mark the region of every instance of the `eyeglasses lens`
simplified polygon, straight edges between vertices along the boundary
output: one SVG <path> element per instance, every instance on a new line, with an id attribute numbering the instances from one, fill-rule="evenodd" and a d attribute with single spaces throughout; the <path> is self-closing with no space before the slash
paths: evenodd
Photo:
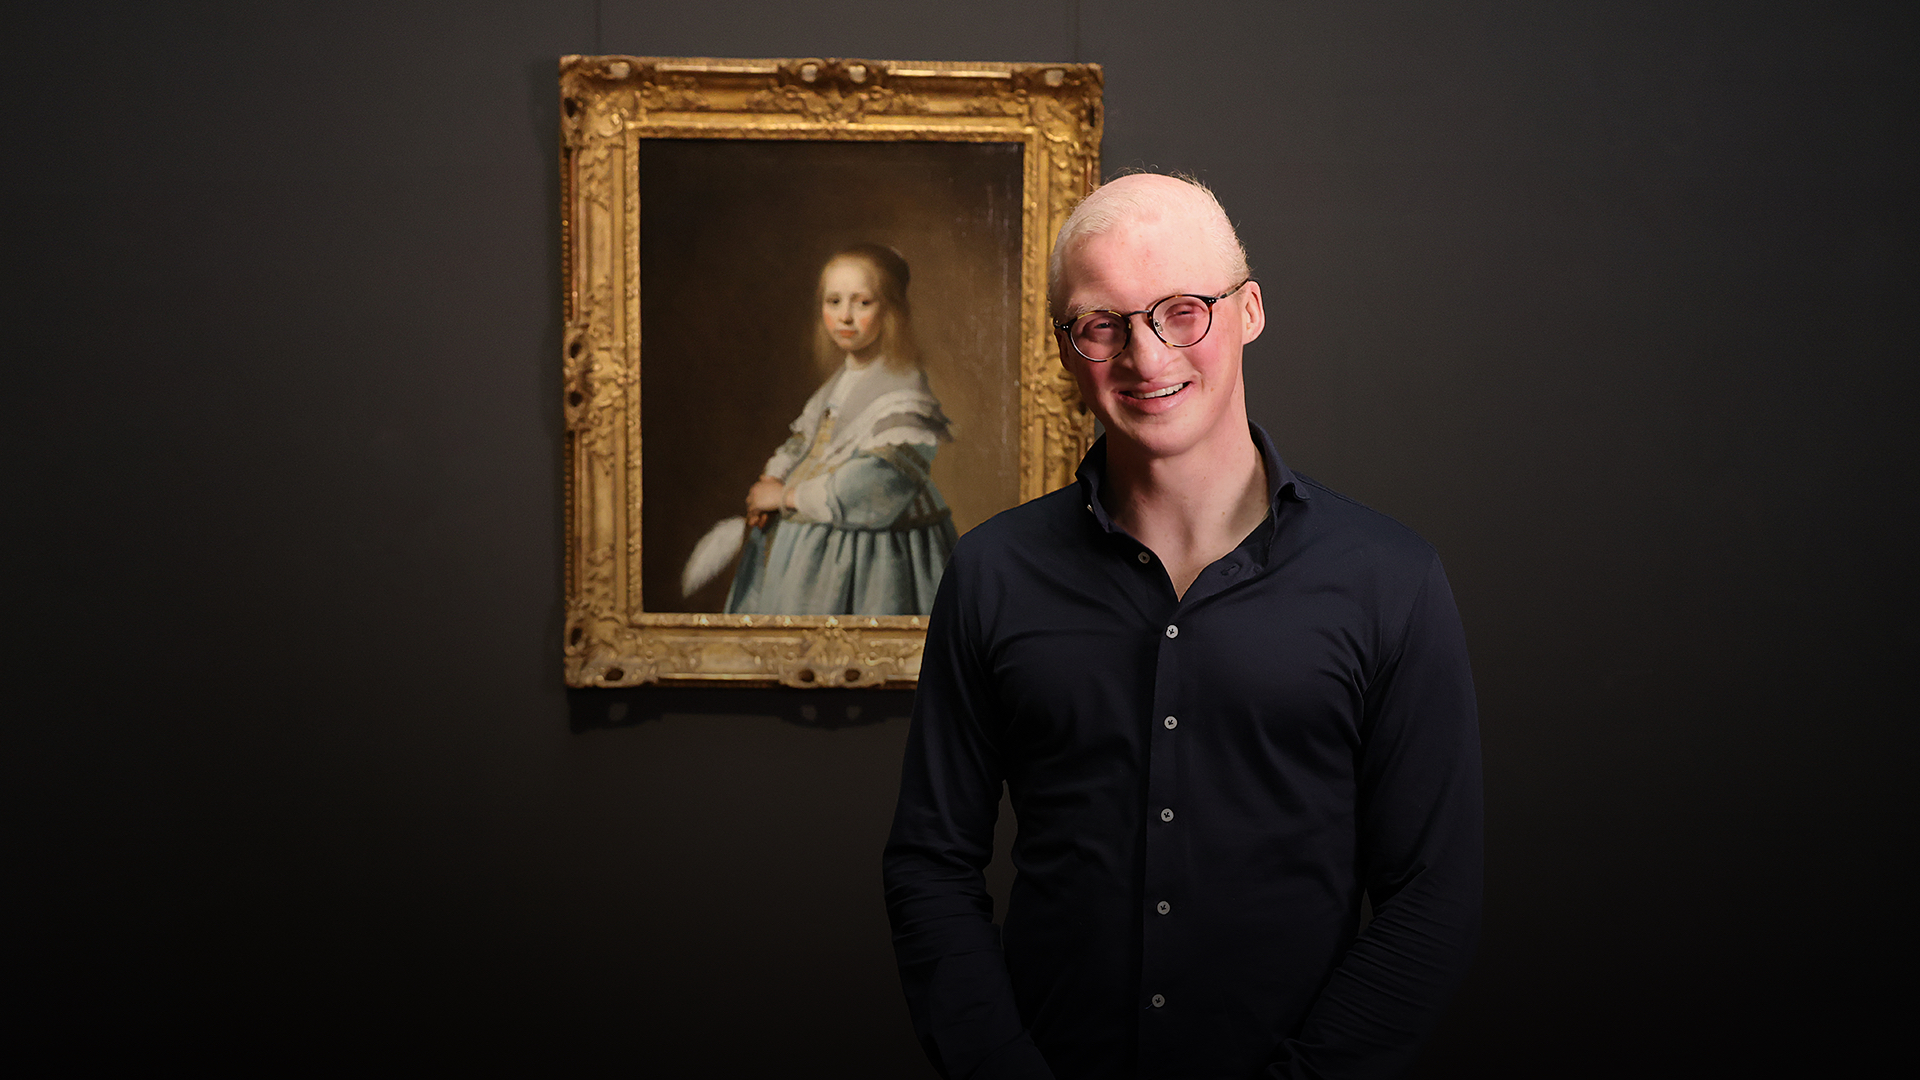
<path id="1" fill-rule="evenodd" d="M 1112 312 L 1096 311 L 1082 316 L 1074 324 L 1071 330 L 1072 341 L 1078 351 L 1090 359 L 1101 360 L 1110 359 L 1124 349 L 1130 337 L 1130 328 L 1127 321 Z"/>
<path id="2" fill-rule="evenodd" d="M 1205 301 L 1193 296 L 1174 296 L 1161 301 L 1149 314 L 1161 338 L 1170 346 L 1185 347 L 1198 343 L 1210 328 L 1211 306 Z"/>
<path id="3" fill-rule="evenodd" d="M 1156 333 L 1167 345 L 1188 348 L 1206 337 L 1211 321 L 1211 304 L 1196 296 L 1177 295 L 1162 299 L 1145 313 Z M 1075 321 L 1070 331 L 1071 340 L 1081 355 L 1094 360 L 1110 360 L 1126 348 L 1131 336 L 1131 320 L 1113 312 L 1096 311 L 1087 313 Z"/>

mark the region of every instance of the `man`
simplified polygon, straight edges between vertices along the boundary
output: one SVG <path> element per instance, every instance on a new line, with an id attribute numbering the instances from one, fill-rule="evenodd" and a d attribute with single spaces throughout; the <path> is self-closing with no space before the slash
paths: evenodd
<path id="1" fill-rule="evenodd" d="M 1133 174 L 1096 190 L 1063 225 L 1049 272 L 1060 357 L 1106 430 L 1079 470 L 1079 483 L 997 516 L 962 538 L 950 559 L 932 615 L 885 872 L 896 951 L 914 1025 L 935 1066 L 950 1078 L 1392 1077 L 1408 1066 L 1468 964 L 1478 928 L 1482 851 L 1479 755 L 1472 686 L 1456 609 L 1433 549 L 1402 526 L 1290 471 L 1246 413 L 1241 350 L 1266 327 L 1262 294 L 1225 212 L 1202 186 L 1172 177 Z M 1001 948 L 983 878 L 1003 782 L 1017 817 L 1014 884 Z M 1361 928 L 1363 892 L 1375 916 Z"/>

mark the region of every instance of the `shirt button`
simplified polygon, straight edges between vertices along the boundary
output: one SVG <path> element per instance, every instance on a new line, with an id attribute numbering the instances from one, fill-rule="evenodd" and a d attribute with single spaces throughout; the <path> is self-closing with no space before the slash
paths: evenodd
<path id="1" fill-rule="evenodd" d="M 1168 716 L 1162 721 L 1165 727 L 1170 730 L 1176 728 L 1178 723 L 1177 718 L 1173 716 Z"/>
<path id="2" fill-rule="evenodd" d="M 1151 998 L 1151 1003 L 1154 1008 L 1160 1008 L 1164 1006 L 1166 1001 L 1165 997 L 1160 994 L 1154 994 Z"/>
<path id="3" fill-rule="evenodd" d="M 1170 906 L 1169 902 L 1162 900 L 1156 906 L 1157 912 L 1161 915 L 1167 915 L 1170 911 Z"/>
<path id="4" fill-rule="evenodd" d="M 1170 808 L 1166 808 L 1161 811 L 1160 817 L 1163 822 L 1170 822 L 1174 817 L 1174 811 Z"/>
<path id="5" fill-rule="evenodd" d="M 1138 553 L 1137 558 L 1140 563 L 1145 564 L 1149 563 L 1151 559 L 1150 554 L 1144 550 Z"/>
<path id="6" fill-rule="evenodd" d="M 1170 625 L 1165 629 L 1166 637 L 1170 639 L 1177 637 L 1179 632 L 1177 625 Z"/>

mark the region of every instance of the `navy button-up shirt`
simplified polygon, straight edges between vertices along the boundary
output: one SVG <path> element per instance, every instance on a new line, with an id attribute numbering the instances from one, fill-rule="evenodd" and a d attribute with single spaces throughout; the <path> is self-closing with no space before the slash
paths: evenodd
<path id="1" fill-rule="evenodd" d="M 913 1022 L 935 1065 L 948 1077 L 1389 1077 L 1408 1065 L 1467 966 L 1478 929 L 1482 871 L 1480 759 L 1469 666 L 1454 602 L 1433 548 L 1403 526 L 1288 470 L 1257 426 L 1272 506 L 1264 523 L 1177 597 L 1160 560 L 1112 521 L 1103 504 L 1105 445 L 1092 448 L 1073 486 L 1004 513 L 968 533 L 952 553 L 931 618 L 885 873 L 895 945 Z M 1003 783 L 1016 813 L 1015 879 L 1001 946 L 983 879 Z M 1363 890 L 1375 916 L 1361 928 Z"/>

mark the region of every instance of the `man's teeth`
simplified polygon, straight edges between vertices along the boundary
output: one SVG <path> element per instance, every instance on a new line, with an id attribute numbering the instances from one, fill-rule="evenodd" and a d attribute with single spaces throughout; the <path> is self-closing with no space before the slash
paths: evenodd
<path id="1" fill-rule="evenodd" d="M 1133 395 L 1141 399 L 1154 399 L 1172 395 L 1182 389 L 1188 384 L 1182 383 L 1157 391 Z"/>

